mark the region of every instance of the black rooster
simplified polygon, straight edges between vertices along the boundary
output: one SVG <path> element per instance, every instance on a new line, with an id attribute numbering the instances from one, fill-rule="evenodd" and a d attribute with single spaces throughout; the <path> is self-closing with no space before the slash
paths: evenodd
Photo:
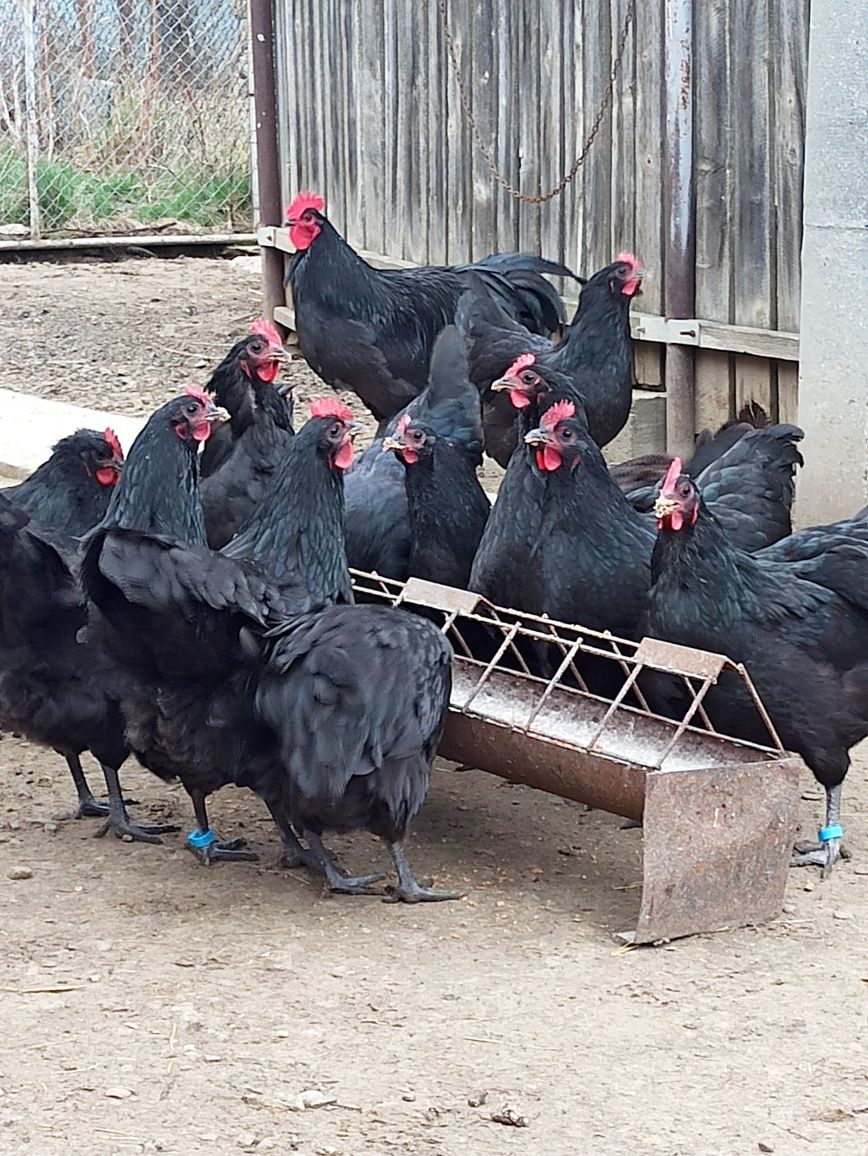
<path id="1" fill-rule="evenodd" d="M 5 499 L 27 513 L 44 529 L 53 529 L 71 537 L 80 537 L 101 520 L 107 510 L 113 489 L 119 478 L 124 458 L 120 443 L 114 431 L 107 429 L 102 433 L 82 429 L 58 441 L 52 449 L 51 456 L 20 484 L 0 490 Z"/>
<path id="2" fill-rule="evenodd" d="M 234 446 L 254 420 L 255 398 L 252 386 L 257 382 L 273 384 L 287 355 L 279 333 L 273 324 L 265 318 L 259 318 L 251 324 L 249 334 L 237 341 L 216 368 L 205 386 L 206 391 L 214 396 L 217 404 L 229 413 L 230 421 L 215 427 L 211 436 L 205 444 L 200 457 L 200 472 L 203 479 L 217 471 L 227 460 Z M 287 422 L 291 427 L 292 415 L 292 399 L 290 386 L 279 390 L 286 400 L 288 413 Z"/>
<path id="3" fill-rule="evenodd" d="M 485 292 L 533 334 L 548 334 L 559 329 L 563 318 L 562 304 L 554 288 L 540 275 L 574 276 L 566 267 L 529 254 L 498 254 L 467 266 L 377 270 L 365 262 L 340 236 L 323 213 L 324 198 L 312 193 L 300 193 L 286 211 L 290 238 L 297 251 L 290 261 L 287 278 L 292 291 L 300 350 L 313 370 L 334 387 L 353 390 L 381 424 L 393 417 L 425 388 L 434 341 L 443 328 L 453 322 L 458 299 L 475 276 Z"/>
<path id="4" fill-rule="evenodd" d="M 506 398 L 492 391 L 492 383 L 504 377 L 511 366 L 520 389 L 524 373 L 554 371 L 566 379 L 569 389 L 583 402 L 591 435 L 600 447 L 612 440 L 626 424 L 632 400 L 633 372 L 633 349 L 629 318 L 630 303 L 640 291 L 644 271 L 632 253 L 620 253 L 613 263 L 598 271 L 583 286 L 576 315 L 559 344 L 527 332 L 474 286 L 461 300 L 455 319 L 469 346 L 470 377 L 481 393 L 486 451 L 505 468 L 517 444 L 515 416 Z"/>
<path id="5" fill-rule="evenodd" d="M 648 619 L 648 633 L 673 642 L 721 653 L 745 665 L 785 747 L 800 754 L 827 793 L 826 822 L 819 832 L 820 848 L 803 851 L 793 859 L 796 864 L 820 863 L 826 875 L 842 852 L 841 786 L 849 767 L 849 749 L 868 735 L 868 598 L 864 579 L 868 562 L 868 535 L 863 522 L 842 523 L 800 532 L 752 556 L 733 547 L 677 458 L 669 469 L 655 507 L 659 530 L 653 553 Z M 735 676 L 724 674 L 704 702 L 714 725 L 724 733 L 766 745 L 770 740 L 749 696 Z"/>

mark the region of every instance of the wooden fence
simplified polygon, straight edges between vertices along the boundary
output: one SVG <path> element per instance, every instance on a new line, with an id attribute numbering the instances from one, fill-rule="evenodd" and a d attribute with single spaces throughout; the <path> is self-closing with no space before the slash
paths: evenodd
<path id="1" fill-rule="evenodd" d="M 538 251 L 588 274 L 624 247 L 636 251 L 649 269 L 634 331 L 642 339 L 636 367 L 640 386 L 663 388 L 663 341 L 696 345 L 696 427 L 717 423 L 745 400 L 757 399 L 785 420 L 795 417 L 805 89 L 809 13 L 803 0 L 695 0 L 693 17 L 693 192 L 695 203 L 695 326 L 674 330 L 662 320 L 666 270 L 664 49 L 666 0 L 638 0 L 613 98 L 585 163 L 562 195 L 540 206 L 520 204 L 498 185 L 473 138 L 450 61 L 438 0 L 275 0 L 280 168 L 285 203 L 299 187 L 323 192 L 329 217 L 357 249 L 392 260 L 426 263 L 454 262 L 513 247 Z M 479 132 L 490 143 L 499 169 L 526 194 L 544 192 L 558 183 L 584 144 L 603 100 L 629 0 L 541 0 L 534 4 L 494 0 L 448 0 L 448 25 Z"/>

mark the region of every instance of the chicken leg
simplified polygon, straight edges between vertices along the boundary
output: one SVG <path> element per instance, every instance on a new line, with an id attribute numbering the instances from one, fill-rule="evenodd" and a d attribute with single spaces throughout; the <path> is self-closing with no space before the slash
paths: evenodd
<path id="1" fill-rule="evenodd" d="M 389 888 L 388 900 L 401 901 L 409 903 L 442 901 L 460 899 L 464 897 L 460 892 L 441 891 L 424 887 L 417 883 L 408 864 L 400 841 L 389 844 L 388 848 L 398 875 L 398 886 Z"/>
<path id="2" fill-rule="evenodd" d="M 109 813 L 109 803 L 100 801 L 93 796 L 81 765 L 80 755 L 76 754 L 65 754 L 57 752 L 63 754 L 73 779 L 76 788 L 78 799 L 78 807 L 74 818 L 106 817 Z"/>
<path id="3" fill-rule="evenodd" d="M 310 850 L 302 845 L 288 820 L 276 808 L 272 803 L 266 800 L 266 804 L 276 825 L 281 833 L 283 844 L 283 852 L 280 865 L 288 869 L 304 866 L 316 872 L 321 873 L 320 863 Z"/>
<path id="4" fill-rule="evenodd" d="M 325 877 L 331 891 L 344 894 L 382 895 L 382 891 L 372 886 L 386 877 L 382 874 L 376 874 L 357 876 L 349 876 L 339 868 L 321 840 L 320 836 L 308 830 L 304 830 L 303 835 L 307 840 L 320 871 Z"/>
<path id="5" fill-rule="evenodd" d="M 95 835 L 102 838 L 110 829 L 119 838 L 128 838 L 133 841 L 156 843 L 162 842 L 158 835 L 178 831 L 178 826 L 165 824 L 145 826 L 133 823 L 129 818 L 120 785 L 117 769 L 111 767 L 107 764 L 100 763 L 105 778 L 108 791 L 108 818 Z"/>
<path id="6" fill-rule="evenodd" d="M 207 866 L 216 861 L 258 861 L 258 855 L 246 849 L 246 841 L 241 838 L 223 841 L 219 840 L 216 834 L 210 827 L 207 812 L 205 792 L 198 789 L 192 789 L 185 786 L 192 799 L 198 827 L 187 835 L 187 846 L 200 861 Z"/>
<path id="7" fill-rule="evenodd" d="M 840 822 L 840 805 L 843 785 L 839 784 L 827 790 L 826 824 L 819 832 L 819 843 L 803 842 L 795 844 L 795 853 L 791 859 L 791 865 L 796 866 L 818 865 L 822 868 L 821 876 L 824 880 L 830 875 L 834 864 L 839 858 L 850 859 L 850 854 L 843 844 L 843 828 Z"/>

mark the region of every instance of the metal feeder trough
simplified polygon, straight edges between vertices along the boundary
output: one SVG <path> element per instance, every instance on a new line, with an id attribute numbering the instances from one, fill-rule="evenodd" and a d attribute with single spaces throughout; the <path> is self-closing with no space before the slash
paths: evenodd
<path id="1" fill-rule="evenodd" d="M 411 578 L 406 584 L 352 570 L 354 588 L 360 600 L 407 606 L 439 622 L 455 650 L 452 696 L 440 754 L 447 759 L 641 822 L 643 827 L 643 892 L 634 941 L 639 944 L 768 920 L 780 914 L 797 820 L 799 760 L 785 751 L 745 669 L 725 657 L 647 638 L 637 643 L 541 617 L 496 607 L 473 593 Z M 742 680 L 769 737 L 769 746 L 753 745 L 715 730 L 702 703 L 709 689 L 725 671 Z M 665 717 L 652 711 L 641 688 L 645 672 L 662 672 L 679 680 L 686 692 L 680 718 Z M 589 658 L 620 687 L 610 699 L 589 692 L 583 673 Z"/>

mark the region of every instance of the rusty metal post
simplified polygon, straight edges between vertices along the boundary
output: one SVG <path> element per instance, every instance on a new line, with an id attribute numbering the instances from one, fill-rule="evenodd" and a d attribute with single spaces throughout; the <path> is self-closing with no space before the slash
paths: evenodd
<path id="1" fill-rule="evenodd" d="M 249 0 L 254 113 L 256 178 L 258 191 L 259 226 L 279 226 L 282 221 L 281 195 L 277 130 L 277 100 L 274 57 L 275 53 L 273 0 Z M 283 257 L 280 250 L 261 246 L 262 272 L 263 313 L 271 319 L 275 306 L 285 305 Z"/>
<path id="2" fill-rule="evenodd" d="M 667 318 L 687 319 L 695 316 L 695 254 L 693 149 L 693 0 L 665 0 L 665 87 L 666 139 L 664 145 L 664 202 L 666 221 L 664 280 L 664 312 Z M 695 368 L 693 348 L 668 343 L 665 358 L 665 378 L 667 401 L 666 434 L 668 452 L 690 457 L 696 435 Z"/>

